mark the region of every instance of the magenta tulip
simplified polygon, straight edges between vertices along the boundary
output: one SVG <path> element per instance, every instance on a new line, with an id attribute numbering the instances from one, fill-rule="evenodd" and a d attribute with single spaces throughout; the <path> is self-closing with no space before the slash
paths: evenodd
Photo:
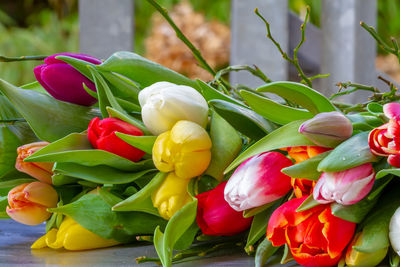
<path id="1" fill-rule="evenodd" d="M 225 188 L 224 194 L 225 200 L 229 203 L 231 207 L 237 211 L 241 211 L 269 203 L 280 198 L 289 192 L 292 187 L 291 184 L 291 178 L 281 172 L 282 169 L 292 165 L 292 162 L 282 154 L 277 152 L 266 152 L 254 156 L 248 159 L 241 164 L 230 178 Z"/>
<path id="2" fill-rule="evenodd" d="M 89 95 L 83 88 L 83 82 L 91 91 L 96 91 L 95 84 L 71 66 L 64 62 L 55 58 L 56 57 L 61 55 L 75 58 L 95 64 L 101 64 L 101 61 L 93 57 L 87 55 L 74 53 L 61 53 L 47 57 L 44 61 L 45 65 L 40 65 L 34 68 L 34 73 L 37 80 L 50 95 L 59 100 L 85 106 L 90 106 L 96 103 L 97 99 Z"/>
<path id="3" fill-rule="evenodd" d="M 314 199 L 319 203 L 324 204 L 332 202 L 336 202 L 343 205 L 351 205 L 361 200 L 371 191 L 375 178 L 375 172 L 371 163 L 367 163 L 347 170 L 336 172 L 331 173 L 327 172 L 322 173 L 314 188 L 313 195 Z"/>

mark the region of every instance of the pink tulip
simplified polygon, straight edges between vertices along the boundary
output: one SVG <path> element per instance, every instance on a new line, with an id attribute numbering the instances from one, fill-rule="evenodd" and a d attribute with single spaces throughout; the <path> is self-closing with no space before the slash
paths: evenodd
<path id="1" fill-rule="evenodd" d="M 266 152 L 252 157 L 243 162 L 229 179 L 224 191 L 224 198 L 234 210 L 241 211 L 269 203 L 280 198 L 290 191 L 291 187 L 291 178 L 281 172 L 282 169 L 292 165 L 292 162 L 282 154 L 277 152 Z"/>
<path id="2" fill-rule="evenodd" d="M 371 163 L 367 163 L 347 170 L 336 172 L 331 173 L 327 172 L 322 173 L 314 188 L 313 195 L 315 200 L 320 203 L 323 204 L 334 202 L 345 205 L 351 205 L 363 199 L 371 190 L 375 179 L 375 173 Z"/>

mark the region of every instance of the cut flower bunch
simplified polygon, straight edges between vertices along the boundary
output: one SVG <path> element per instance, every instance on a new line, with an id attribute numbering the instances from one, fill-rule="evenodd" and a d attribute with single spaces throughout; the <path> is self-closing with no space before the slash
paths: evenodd
<path id="1" fill-rule="evenodd" d="M 32 249 L 46 248 L 73 250 L 95 249 L 135 242 L 153 242 L 159 258 L 137 257 L 138 262 L 153 261 L 169 267 L 173 263 L 225 251 L 244 250 L 250 255 L 255 254 L 255 265 L 260 266 L 281 256 L 281 264 L 294 260 L 304 266 L 376 266 L 384 260 L 397 267 L 400 261 L 400 161 L 400 98 L 394 85 L 389 82 L 390 92 L 382 93 L 376 88 L 350 83 L 340 85 L 351 89 L 340 92 L 329 99 L 311 88 L 313 79 L 324 76 L 306 77 L 297 60 L 297 52 L 304 40 L 296 48 L 292 59 L 282 50 L 283 57 L 298 68 L 301 82 L 272 81 L 256 67 L 231 66 L 216 73 L 155 1 L 148 0 L 171 24 L 179 37 L 192 51 L 201 66 L 213 75 L 214 81 L 193 80 L 131 52 L 117 52 L 104 61 L 82 54 L 62 53 L 46 57 L 44 63 L 33 70 L 38 81 L 19 87 L 0 79 L 0 218 L 10 218 L 27 225 L 46 223 L 46 234 L 33 243 Z M 222 76 L 231 71 L 248 71 L 266 83 L 258 88 L 231 86 Z M 351 93 L 357 90 L 369 90 L 374 94 L 367 102 L 351 105 L 332 101 L 337 96 Z M 365 28 L 390 52 L 400 56 L 398 46 L 390 47 L 378 38 L 374 29 L 364 24 Z M 282 97 L 283 101 L 272 100 L 264 93 L 270 93 Z M 266 24 L 269 38 L 273 40 L 268 22 L 256 11 Z M 308 13 L 301 29 L 304 36 Z"/>

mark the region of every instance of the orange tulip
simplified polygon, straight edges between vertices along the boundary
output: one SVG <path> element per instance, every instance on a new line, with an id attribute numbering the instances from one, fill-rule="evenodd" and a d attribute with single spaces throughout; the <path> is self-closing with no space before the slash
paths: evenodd
<path id="1" fill-rule="evenodd" d="M 9 205 L 6 209 L 7 214 L 16 221 L 28 225 L 37 225 L 47 220 L 51 215 L 51 213 L 47 212 L 47 208 L 52 208 L 56 207 L 58 200 L 58 194 L 52 186 L 41 182 L 33 182 L 31 183 L 26 183 L 18 186 L 9 191 L 8 196 L 8 203 Z"/>
<path id="2" fill-rule="evenodd" d="M 52 170 L 54 163 L 42 162 L 24 162 L 24 159 L 31 155 L 42 148 L 49 144 L 48 142 L 36 142 L 34 143 L 26 144 L 22 146 L 17 149 L 18 156 L 17 158 L 15 167 L 18 171 L 26 173 L 40 181 L 50 184 L 52 184 L 52 179 L 51 177 L 53 174 Z"/>
<path id="3" fill-rule="evenodd" d="M 295 160 L 295 164 L 300 163 L 319 154 L 323 153 L 331 149 L 317 146 L 298 146 L 296 147 L 291 147 L 283 148 L 280 150 L 288 151 L 288 155 Z M 291 183 L 296 197 L 299 198 L 303 196 L 311 194 L 316 182 L 311 180 L 298 178 L 292 178 Z"/>

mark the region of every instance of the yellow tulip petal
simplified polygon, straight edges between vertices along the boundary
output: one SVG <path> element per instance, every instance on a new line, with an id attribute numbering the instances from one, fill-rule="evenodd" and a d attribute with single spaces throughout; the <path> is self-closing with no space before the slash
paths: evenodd
<path id="1" fill-rule="evenodd" d="M 171 131 L 171 139 L 173 143 L 182 145 L 182 151 L 194 151 L 201 150 L 210 149 L 212 145 L 211 140 L 207 132 L 199 125 L 195 123 L 188 121 L 178 121 L 174 126 Z"/>
<path id="2" fill-rule="evenodd" d="M 38 249 L 45 248 L 47 247 L 46 238 L 46 234 L 44 235 L 39 238 L 31 245 L 31 249 Z"/>
<path id="3" fill-rule="evenodd" d="M 211 150 L 204 150 L 206 151 L 190 152 L 182 153 L 179 158 L 175 164 L 175 172 L 177 176 L 182 178 L 186 178 L 186 179 L 195 177 L 201 175 L 208 167 L 211 160 Z"/>
<path id="4" fill-rule="evenodd" d="M 80 225 L 76 223 L 69 227 L 68 231 L 65 236 L 63 244 L 65 249 L 70 250 L 84 250 L 100 248 L 108 247 L 113 246 L 120 244 L 120 243 L 114 240 L 110 239 L 105 239 L 91 232 Z"/>
<path id="5" fill-rule="evenodd" d="M 49 248 L 58 249 L 62 248 L 63 246 L 63 238 L 59 233 L 58 229 L 54 228 L 53 227 L 46 235 L 46 243 Z"/>

